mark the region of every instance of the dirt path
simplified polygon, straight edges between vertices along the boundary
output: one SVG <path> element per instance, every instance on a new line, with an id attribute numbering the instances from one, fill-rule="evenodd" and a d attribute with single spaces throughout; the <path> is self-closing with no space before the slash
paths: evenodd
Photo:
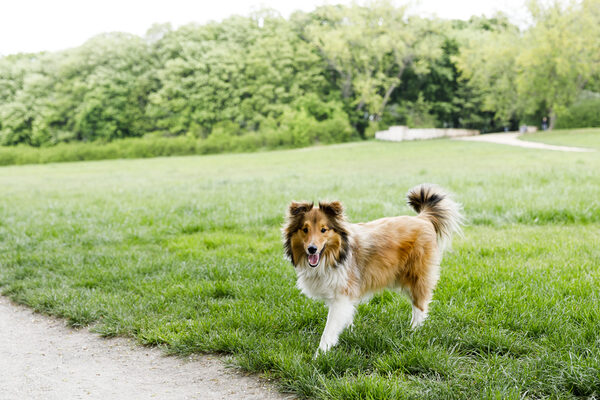
<path id="1" fill-rule="evenodd" d="M 591 152 L 596 151 L 593 149 L 564 146 L 550 145 L 542 143 L 519 140 L 519 133 L 514 133 L 486 134 L 456 138 L 452 140 L 456 140 L 485 142 L 509 145 L 530 148 L 542 149 L 559 151 L 574 152 Z"/>
<path id="2" fill-rule="evenodd" d="M 168 399 L 282 399 L 286 398 L 264 382 L 254 377 L 237 374 L 225 368 L 220 357 L 202 356 L 185 359 L 164 356 L 160 350 L 136 346 L 132 341 L 124 339 L 104 339 L 86 330 L 74 330 L 65 326 L 64 321 L 34 313 L 27 308 L 13 304 L 7 298 L 0 296 L 0 400 L 35 399 Z"/>

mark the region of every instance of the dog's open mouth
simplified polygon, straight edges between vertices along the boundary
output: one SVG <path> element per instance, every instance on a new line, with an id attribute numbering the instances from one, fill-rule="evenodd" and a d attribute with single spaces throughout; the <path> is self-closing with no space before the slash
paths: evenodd
<path id="1" fill-rule="evenodd" d="M 323 249 L 318 253 L 312 254 L 308 254 L 308 262 L 311 267 L 316 267 L 319 263 L 321 255 L 324 249 L 324 246 Z"/>

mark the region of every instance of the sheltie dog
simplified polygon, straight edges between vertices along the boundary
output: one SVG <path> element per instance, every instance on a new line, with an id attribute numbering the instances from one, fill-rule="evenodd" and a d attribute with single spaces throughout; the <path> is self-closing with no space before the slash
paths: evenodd
<path id="1" fill-rule="evenodd" d="M 442 253 L 454 233 L 459 233 L 463 219 L 460 212 L 460 205 L 455 202 L 438 186 L 424 184 L 411 189 L 407 195 L 408 204 L 417 212 L 418 216 L 402 216 L 383 218 L 364 223 L 351 223 L 347 221 L 342 204 L 338 201 L 328 202 L 319 202 L 318 207 L 309 202 L 292 202 L 289 206 L 283 230 L 284 253 L 294 266 L 297 274 L 297 287 L 309 298 L 324 300 L 329 309 L 327 320 L 317 352 L 325 352 L 337 344 L 340 333 L 352 323 L 356 308 L 359 303 L 369 299 L 373 294 L 388 288 L 402 290 L 412 302 L 412 329 L 421 326 L 428 314 L 428 306 L 432 298 L 433 290 L 439 278 L 439 269 Z"/>

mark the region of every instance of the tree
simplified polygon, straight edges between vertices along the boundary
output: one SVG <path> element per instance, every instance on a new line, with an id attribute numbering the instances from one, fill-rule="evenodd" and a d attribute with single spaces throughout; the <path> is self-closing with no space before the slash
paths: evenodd
<path id="1" fill-rule="evenodd" d="M 600 75 L 600 35 L 599 0 L 591 0 L 566 4 L 555 2 L 546 7 L 534 0 L 528 4 L 535 24 L 522 33 L 510 29 L 486 32 L 469 38 L 457 58 L 457 64 L 463 76 L 471 87 L 482 96 L 484 109 L 495 112 L 497 118 L 505 122 L 512 118 L 529 118 L 539 115 L 550 115 L 550 128 L 554 127 L 557 116 L 573 103 L 585 88 L 594 89 Z"/>
<path id="2" fill-rule="evenodd" d="M 494 122 L 493 114 L 483 109 L 483 98 L 459 71 L 456 60 L 461 50 L 471 38 L 481 36 L 489 31 L 502 31 L 514 28 L 503 15 L 497 15 L 491 18 L 473 17 L 469 21 L 457 20 L 448 21 L 432 20 L 430 25 L 435 26 L 442 38 L 441 55 L 428 61 L 427 73 L 418 74 L 409 66 L 404 73 L 404 78 L 392 97 L 384 119 L 385 125 L 400 124 L 423 127 L 465 127 L 487 131 L 495 128 L 489 124 Z"/>
<path id="3" fill-rule="evenodd" d="M 296 14 L 295 19 L 303 38 L 316 47 L 334 72 L 343 97 L 359 114 L 365 114 L 376 121 L 380 119 L 391 97 L 402 81 L 405 72 L 410 66 L 417 75 L 428 72 L 428 61 L 440 56 L 442 40 L 431 21 L 405 16 L 405 8 L 394 7 L 390 1 L 376 1 L 364 6 L 355 5 L 349 6 L 324 6 L 307 15 Z"/>
<path id="4" fill-rule="evenodd" d="M 117 138 L 143 135 L 147 129 L 145 115 L 146 99 L 152 85 L 149 75 L 150 68 L 148 48 L 142 39 L 133 35 L 113 33 L 100 35 L 88 41 L 80 47 L 60 52 L 13 56 L 0 59 L 0 92 L 2 96 L 0 103 L 0 144 L 25 143 L 38 146 L 73 140 L 111 140 Z"/>
<path id="5" fill-rule="evenodd" d="M 466 86 L 470 88 L 471 94 L 481 99 L 481 107 L 483 111 L 492 111 L 501 125 L 508 125 L 510 120 L 520 115 L 521 109 L 516 80 L 517 74 L 516 58 L 520 51 L 520 33 L 515 26 L 508 24 L 498 24 L 483 30 L 478 27 L 480 21 L 474 20 L 475 25 L 456 32 L 456 39 L 462 43 L 460 53 L 453 58 L 461 74 L 460 78 Z M 497 19 L 504 20 L 500 15 Z"/>
<path id="6" fill-rule="evenodd" d="M 490 130 L 550 114 L 552 127 L 558 116 L 585 93 L 595 96 L 600 90 L 600 0 L 587 0 L 543 6 L 535 0 L 529 3 L 535 24 L 521 33 L 503 14 L 491 18 L 474 17 L 467 21 L 447 21 L 407 16 L 404 7 L 395 7 L 390 0 L 380 0 L 361 5 L 320 7 L 311 13 L 296 12 L 288 21 L 269 9 L 244 17 L 234 17 L 202 25 L 192 24 L 174 30 L 167 24 L 152 26 L 144 37 L 121 33 L 100 34 L 79 47 L 60 52 L 14 55 L 0 58 L 0 145 L 24 144 L 43 146 L 68 141 L 102 141 L 153 134 L 214 138 L 215 144 L 233 141 L 232 136 L 252 135 L 251 139 L 269 146 L 344 141 L 358 133 L 364 137 L 387 125 L 402 123 L 413 126 L 460 126 Z"/>
<path id="7" fill-rule="evenodd" d="M 524 110 L 532 114 L 541 109 L 550 116 L 550 129 L 554 127 L 557 115 L 571 105 L 598 71 L 600 41 L 598 31 L 597 6 L 591 7 L 594 2 L 589 1 L 583 4 L 570 3 L 565 6 L 556 2 L 545 8 L 537 1 L 530 1 L 530 10 L 535 21 L 535 25 L 527 31 L 523 39 L 523 47 L 517 59 L 518 73 L 517 83 Z"/>
<path id="8" fill-rule="evenodd" d="M 87 141 L 99 139 L 106 140 L 143 135 L 147 129 L 145 114 L 148 92 L 153 86 L 151 76 L 152 67 L 148 45 L 140 38 L 134 35 L 118 33 L 100 35 L 87 41 L 83 46 L 64 52 L 58 65 L 57 73 L 59 81 L 53 92 L 59 102 L 55 111 L 59 121 L 65 121 L 69 131 L 73 132 L 74 139 Z"/>
<path id="9" fill-rule="evenodd" d="M 308 94 L 315 94 L 321 102 L 335 101 L 336 95 L 326 77 L 324 64 L 317 53 L 296 35 L 286 20 L 267 10 L 248 17 L 232 17 L 219 24 L 189 25 L 168 33 L 154 44 L 163 66 L 157 72 L 161 88 L 150 95 L 149 116 L 155 120 L 157 128 L 176 135 L 189 133 L 204 137 L 209 136 L 215 126 L 221 134 L 226 131 L 234 135 L 258 130 L 264 125 L 278 125 L 283 115 L 301 107 L 301 99 Z"/>

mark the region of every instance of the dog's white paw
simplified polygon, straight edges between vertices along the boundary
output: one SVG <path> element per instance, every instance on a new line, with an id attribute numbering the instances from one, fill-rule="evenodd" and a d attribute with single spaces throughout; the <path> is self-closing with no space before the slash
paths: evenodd
<path id="1" fill-rule="evenodd" d="M 412 329 L 416 329 L 420 327 L 424 322 L 428 315 L 428 313 L 420 310 L 420 309 L 414 306 L 413 306 L 411 323 L 411 327 Z"/>
<path id="2" fill-rule="evenodd" d="M 324 354 L 333 346 L 324 346 L 320 345 L 317 349 L 314 355 L 313 359 L 317 359 L 319 355 Z"/>
<path id="3" fill-rule="evenodd" d="M 424 322 L 425 321 L 415 322 L 413 321 L 411 324 L 411 329 L 415 330 L 422 326 Z"/>
<path id="4" fill-rule="evenodd" d="M 338 338 L 336 337 L 322 337 L 319 346 L 318 351 L 325 353 L 326 352 L 338 343 Z"/>

